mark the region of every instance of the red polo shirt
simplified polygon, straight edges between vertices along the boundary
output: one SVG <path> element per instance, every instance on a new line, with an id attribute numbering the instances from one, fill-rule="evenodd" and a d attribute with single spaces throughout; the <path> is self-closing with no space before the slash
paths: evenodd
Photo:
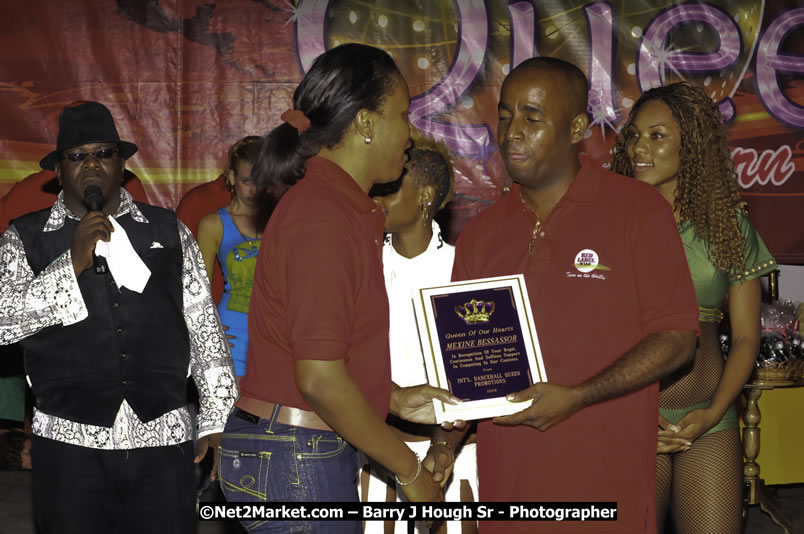
<path id="1" fill-rule="evenodd" d="M 543 233 L 529 250 L 536 218 L 524 205 L 518 183 L 496 203 L 468 223 L 457 243 L 453 280 L 458 280 L 524 273 L 548 380 L 561 385 L 576 385 L 603 370 L 650 333 L 668 330 L 698 330 L 698 313 L 694 289 L 670 206 L 651 186 L 609 172 L 585 160 L 579 174 L 544 223 Z M 576 532 L 614 533 L 655 532 L 655 466 L 659 385 L 655 384 L 626 396 L 591 406 L 543 432 L 528 426 L 504 427 L 486 421 L 479 424 L 478 451 L 480 499 L 494 501 L 615 501 L 618 505 L 618 522 L 515 522 L 503 526 L 480 522 L 483 532 Z"/>
<path id="2" fill-rule="evenodd" d="M 347 369 L 364 395 L 384 420 L 387 414 L 391 392 L 388 306 L 381 261 L 384 216 L 382 211 L 345 171 L 329 160 L 313 156 L 308 162 L 305 177 L 284 195 L 272 215 L 263 237 L 262 249 L 271 253 L 258 255 L 248 319 L 249 341 L 247 372 L 240 385 L 242 396 L 310 410 L 296 387 L 295 362 L 299 360 L 345 360 Z"/>

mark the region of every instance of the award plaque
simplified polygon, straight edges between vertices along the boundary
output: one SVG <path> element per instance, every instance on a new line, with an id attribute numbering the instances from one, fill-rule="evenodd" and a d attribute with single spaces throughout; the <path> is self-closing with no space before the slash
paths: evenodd
<path id="1" fill-rule="evenodd" d="M 511 414 L 527 408 L 531 401 L 515 403 L 506 400 L 505 395 L 525 389 L 534 383 L 547 380 L 523 275 L 499 277 L 457 282 L 440 286 L 419 289 L 414 302 L 429 384 L 447 390 L 464 402 L 454 406 L 434 399 L 437 421 L 471 420 Z"/>

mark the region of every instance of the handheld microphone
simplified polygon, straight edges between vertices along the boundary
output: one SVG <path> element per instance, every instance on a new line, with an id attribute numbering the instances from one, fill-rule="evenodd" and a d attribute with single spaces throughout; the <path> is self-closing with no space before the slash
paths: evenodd
<path id="1" fill-rule="evenodd" d="M 105 203 L 104 201 L 103 194 L 99 186 L 95 185 L 90 185 L 84 190 L 83 203 L 88 212 L 97 211 L 101 211 Z M 103 257 L 99 257 L 93 253 L 94 259 L 94 269 L 96 274 L 103 274 L 107 272 L 107 265 L 105 260 Z"/>
<path id="2" fill-rule="evenodd" d="M 90 185 L 84 190 L 83 203 L 88 212 L 95 211 L 102 211 L 104 203 L 103 193 L 98 185 Z"/>

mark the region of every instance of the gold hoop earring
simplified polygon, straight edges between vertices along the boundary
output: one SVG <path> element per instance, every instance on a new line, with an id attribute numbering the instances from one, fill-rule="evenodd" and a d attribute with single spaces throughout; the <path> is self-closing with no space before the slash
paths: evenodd
<path id="1" fill-rule="evenodd" d="M 425 228 L 429 226 L 428 221 L 428 217 L 427 210 L 426 206 L 422 203 L 421 205 L 420 203 L 421 216 L 421 220 L 422 224 Z M 427 205 L 429 206 L 430 204 L 428 201 Z"/>

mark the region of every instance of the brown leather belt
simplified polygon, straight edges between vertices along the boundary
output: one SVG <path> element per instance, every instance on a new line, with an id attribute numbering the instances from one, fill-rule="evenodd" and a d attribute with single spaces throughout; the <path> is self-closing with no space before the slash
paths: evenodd
<path id="1" fill-rule="evenodd" d="M 282 405 L 279 409 L 279 412 L 274 420 L 282 424 L 296 426 L 325 431 L 333 431 L 315 412 Z M 241 398 L 238 402 L 233 414 L 236 417 L 256 424 L 261 419 L 271 420 L 274 410 L 276 404 L 249 398 Z"/>

